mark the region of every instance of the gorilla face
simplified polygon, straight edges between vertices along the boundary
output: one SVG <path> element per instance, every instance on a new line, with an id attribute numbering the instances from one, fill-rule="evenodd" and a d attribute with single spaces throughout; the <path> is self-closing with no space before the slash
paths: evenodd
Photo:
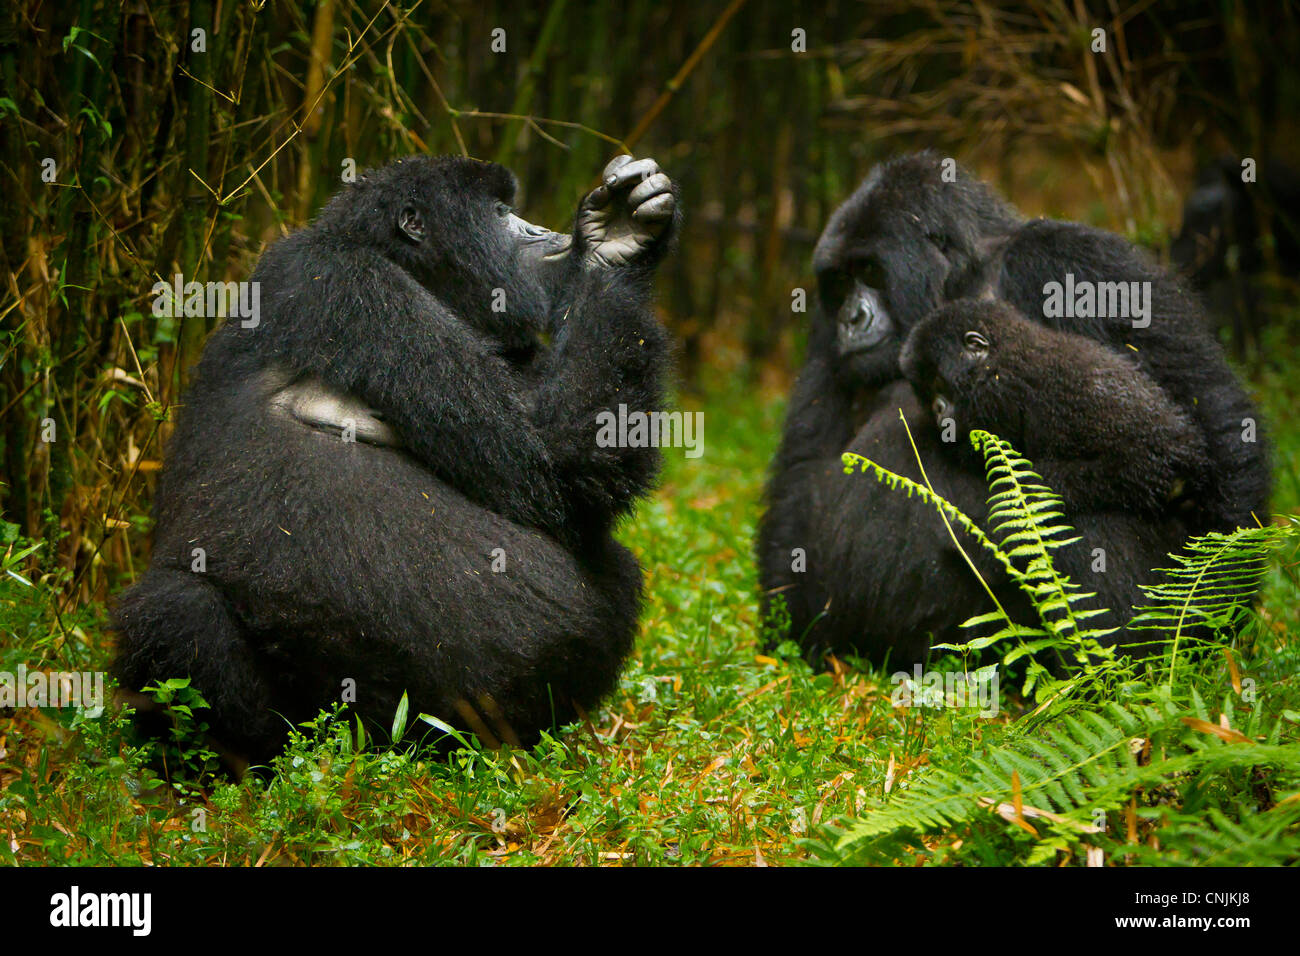
<path id="1" fill-rule="evenodd" d="M 320 224 L 343 233 L 344 240 L 365 242 L 386 255 L 464 320 L 499 341 L 505 349 L 531 348 L 538 332 L 548 330 L 550 317 L 559 305 L 560 293 L 573 271 L 572 238 L 527 222 L 512 211 L 518 183 L 513 174 L 496 164 L 461 158 L 419 156 L 403 160 L 372 172 L 332 200 L 321 213 Z M 449 223 L 465 224 L 459 229 L 447 229 Z"/>
<path id="2" fill-rule="evenodd" d="M 549 272 L 552 283 L 563 273 L 563 265 L 572 247 L 572 236 L 558 233 L 531 223 L 515 214 L 508 203 L 500 202 L 496 208 L 497 215 L 505 220 L 506 230 L 511 242 L 517 246 L 520 265 L 525 270 Z"/>
<path id="3" fill-rule="evenodd" d="M 983 185 L 953 165 L 954 181 L 945 181 L 943 159 L 933 152 L 907 156 L 876 167 L 856 192 L 832 216 L 814 252 L 823 322 L 833 323 L 834 331 L 823 330 L 827 341 L 833 339 L 840 375 L 858 385 L 873 385 L 899 377 L 898 352 L 909 330 L 941 302 L 973 293 L 985 281 L 981 259 L 982 238 L 1009 230 L 1017 220 L 1015 214 Z"/>
<path id="4" fill-rule="evenodd" d="M 1238 218 L 1239 201 L 1226 181 L 1217 175 L 1212 179 L 1199 185 L 1189 196 L 1184 207 L 1182 228 L 1170 246 L 1171 260 L 1200 287 L 1225 275 L 1233 221 Z"/>
<path id="5" fill-rule="evenodd" d="M 939 281 L 948 264 L 936 245 L 930 244 L 913 222 L 881 202 L 870 179 L 858 193 L 836 211 L 819 241 L 814 256 L 823 320 L 834 323 L 835 353 L 843 373 L 865 385 L 896 378 L 898 351 L 910 326 L 938 301 Z"/>
<path id="6" fill-rule="evenodd" d="M 981 400 L 995 405 L 1001 393 L 996 364 L 999 323 L 1014 331 L 1016 318 L 1000 304 L 967 300 L 937 310 L 913 329 L 900 353 L 900 366 L 920 400 L 929 407 L 940 427 L 951 418 L 961 431 L 987 426 L 983 421 L 989 409 L 980 409 Z"/>

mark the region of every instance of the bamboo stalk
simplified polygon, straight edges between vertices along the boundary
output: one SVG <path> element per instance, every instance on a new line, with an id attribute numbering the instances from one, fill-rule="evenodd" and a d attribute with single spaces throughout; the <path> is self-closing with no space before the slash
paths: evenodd
<path id="1" fill-rule="evenodd" d="M 214 30 L 212 0 L 194 0 L 191 6 L 189 24 L 183 41 L 192 52 L 185 58 L 192 78 L 189 82 L 185 120 L 185 157 L 177 192 L 186 197 L 181 222 L 181 254 L 178 265 L 186 276 L 197 277 L 203 267 L 207 215 L 211 197 L 194 178 L 207 182 L 212 96 L 210 86 L 212 79 L 212 62 L 218 55 L 221 38 Z M 206 320 L 181 316 L 179 321 L 174 381 L 168 384 L 175 388 L 166 395 L 178 394 L 191 366 L 196 363 L 207 331 Z M 206 53 L 195 53 L 189 46 L 194 28 L 207 30 Z"/>
<path id="2" fill-rule="evenodd" d="M 527 62 L 524 80 L 516 95 L 510 112 L 517 116 L 527 115 L 531 109 L 537 86 L 537 80 L 555 35 L 566 5 L 566 0 L 553 0 L 537 40 Z M 497 163 L 506 164 L 516 149 L 527 126 L 521 121 L 516 121 L 504 131 L 494 158 Z"/>
<path id="3" fill-rule="evenodd" d="M 313 174 L 316 170 L 317 151 L 311 148 L 316 142 L 326 110 L 327 98 L 322 96 L 326 69 L 331 59 L 335 0 L 320 0 L 315 13 L 310 51 L 310 58 L 303 98 L 301 131 L 306 141 L 298 171 L 295 208 L 295 219 L 300 222 L 306 219 L 311 207 Z"/>
<path id="4" fill-rule="evenodd" d="M 693 71 L 700 61 L 721 35 L 727 24 L 744 5 L 747 0 L 733 0 L 715 22 L 696 48 L 666 85 L 650 109 L 624 139 L 627 149 L 631 151 L 650 127 Z"/>

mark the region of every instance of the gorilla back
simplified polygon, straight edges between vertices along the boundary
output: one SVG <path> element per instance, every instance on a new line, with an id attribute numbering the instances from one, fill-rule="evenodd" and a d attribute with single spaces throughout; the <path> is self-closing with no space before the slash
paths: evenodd
<path id="1" fill-rule="evenodd" d="M 572 236 L 532 226 L 511 213 L 514 177 L 492 163 L 424 157 L 396 163 L 341 191 L 312 225 L 271 247 L 257 266 L 264 312 L 253 329 L 227 322 L 209 341 L 171 443 L 155 506 L 157 525 L 152 566 L 116 609 L 120 678 L 132 690 L 171 676 L 188 676 L 213 707 L 208 719 L 218 740 L 258 761 L 273 755 L 289 726 L 344 698 L 367 720 L 386 728 L 404 691 L 412 709 L 473 731 L 523 743 L 609 692 L 632 642 L 642 595 L 639 566 L 611 536 L 612 525 L 652 484 L 658 463 L 654 449 L 596 447 L 596 414 L 622 403 L 650 409 L 661 401 L 668 342 L 649 310 L 650 281 L 675 231 L 676 203 L 671 183 L 651 161 L 620 157 L 607 167 L 605 183 L 581 202 Z"/>

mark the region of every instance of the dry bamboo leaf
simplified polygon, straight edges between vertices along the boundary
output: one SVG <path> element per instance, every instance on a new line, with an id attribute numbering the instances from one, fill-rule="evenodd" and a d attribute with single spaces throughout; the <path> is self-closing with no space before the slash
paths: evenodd
<path id="1" fill-rule="evenodd" d="M 1183 717 L 1179 719 L 1186 725 L 1200 732 L 1214 735 L 1229 743 L 1256 743 L 1252 739 L 1237 731 L 1211 723 L 1207 721 L 1191 717 Z"/>
<path id="2" fill-rule="evenodd" d="M 1228 664 L 1231 683 L 1235 693 L 1240 696 L 1242 692 L 1241 678 L 1231 648 L 1225 646 L 1223 649 Z"/>
<path id="3" fill-rule="evenodd" d="M 997 802 L 990 798 L 980 798 L 979 805 L 988 807 L 1008 822 L 1016 823 L 1023 826 L 1036 834 L 1032 827 L 1027 823 L 1027 819 L 1044 819 L 1054 823 L 1068 827 L 1080 833 L 1103 833 L 1102 828 L 1089 824 L 1083 824 L 1054 812 L 1030 806 L 1021 806 L 1019 819 L 1017 815 L 1017 808 L 1013 803 Z"/>

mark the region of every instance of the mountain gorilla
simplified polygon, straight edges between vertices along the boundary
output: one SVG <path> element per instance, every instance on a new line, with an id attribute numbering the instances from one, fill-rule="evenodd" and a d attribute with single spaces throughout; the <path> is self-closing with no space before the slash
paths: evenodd
<path id="1" fill-rule="evenodd" d="M 1060 496 L 1069 515 L 1116 509 L 1160 515 L 1177 506 L 1190 505 L 1185 489 L 1206 480 L 1201 475 L 1209 466 L 1203 439 L 1187 412 L 1173 403 L 1130 356 L 1114 352 L 1088 338 L 1054 329 L 1025 319 L 1003 301 L 966 299 L 938 307 L 914 328 L 904 343 L 899 364 L 921 402 L 930 408 L 941 431 L 946 428 L 951 457 L 975 470 L 983 469 L 983 458 L 966 439 L 972 429 L 986 430 L 1011 443 Z"/>
<path id="2" fill-rule="evenodd" d="M 525 742 L 608 693 L 633 640 L 642 595 L 639 564 L 611 535 L 612 526 L 652 484 L 659 464 L 654 448 L 597 448 L 596 415 L 620 403 L 649 409 L 661 403 L 669 343 L 648 307 L 653 275 L 675 232 L 677 205 L 672 184 L 650 159 L 611 161 L 602 184 L 580 203 L 571 237 L 533 226 L 512 213 L 515 177 L 498 165 L 460 158 L 412 157 L 373 172 L 334 196 L 312 224 L 267 249 L 252 278 L 261 284 L 262 315 L 253 328 L 229 321 L 209 340 L 171 443 L 155 506 L 157 525 L 152 565 L 117 608 L 120 678 L 128 688 L 186 675 L 211 704 L 211 731 L 224 745 L 261 761 L 274 754 L 288 726 L 343 698 L 366 719 L 387 727 L 405 690 L 412 708 L 464 728 Z"/>
<path id="3" fill-rule="evenodd" d="M 900 375 L 900 351 L 907 334 L 937 305 L 965 297 L 999 298 L 1035 321 L 1086 338 L 1132 362 L 1196 428 L 1208 465 L 1190 469 L 1177 499 L 1155 515 L 1118 507 L 1069 516 L 1084 538 L 1059 554 L 1065 570 L 1105 605 L 1122 614 L 1140 595 L 1136 585 L 1190 534 L 1249 525 L 1268 497 L 1266 452 L 1255 436 L 1255 412 L 1205 327 L 1201 306 L 1181 285 L 1119 236 L 1074 223 L 1023 219 L 981 182 L 929 151 L 881 164 L 832 216 L 814 252 L 821 305 L 808 336 L 807 359 L 792 392 L 782 443 L 773 464 L 757 546 L 764 605 L 781 596 L 790 614 L 789 634 L 814 659 L 828 650 L 909 664 L 923 659 L 931 642 L 967 639 L 957 625 L 988 607 L 986 595 L 954 547 L 942 522 L 918 503 L 860 474 L 845 475 L 840 454 L 851 450 L 918 481 L 916 458 L 898 417 L 904 413 L 934 489 L 978 521 L 987 514 L 983 468 L 952 461 L 926 409 Z M 1055 318 L 1045 306 L 1048 283 L 1151 283 L 1149 325 L 1118 314 Z M 1037 420 L 1052 420 L 1051 392 L 1024 396 Z M 996 565 L 979 567 L 992 584 L 1005 579 Z M 1013 589 L 1003 593 L 1013 607 L 1019 598 Z"/>
<path id="4" fill-rule="evenodd" d="M 1275 160 L 1262 160 L 1257 167 L 1257 181 L 1244 182 L 1241 161 L 1231 157 L 1221 157 L 1199 170 L 1193 189 L 1185 201 L 1181 229 L 1170 245 L 1170 259 L 1193 287 L 1208 299 L 1218 321 L 1231 324 L 1234 348 L 1241 358 L 1252 348 L 1258 348 L 1263 321 L 1260 306 L 1260 279 L 1267 269 L 1266 247 L 1271 243 L 1280 275 L 1294 281 L 1300 269 L 1300 175 L 1288 164 Z"/>

